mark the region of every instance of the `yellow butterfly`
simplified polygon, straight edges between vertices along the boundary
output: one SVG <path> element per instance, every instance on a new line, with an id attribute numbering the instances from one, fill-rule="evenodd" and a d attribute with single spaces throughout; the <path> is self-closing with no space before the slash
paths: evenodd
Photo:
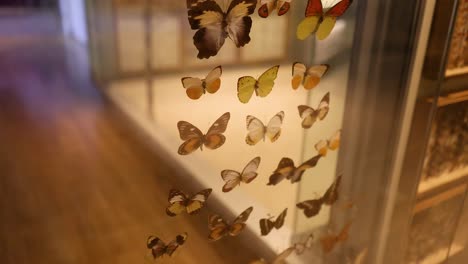
<path id="1" fill-rule="evenodd" d="M 238 79 L 237 89 L 239 101 L 243 103 L 248 103 L 252 96 L 255 90 L 256 95 L 261 97 L 265 97 L 272 91 L 274 84 L 275 79 L 277 78 L 277 74 L 280 66 L 276 65 L 276 66 L 272 67 L 263 73 L 257 80 L 253 77 L 249 76 L 245 76 Z"/>
<path id="2" fill-rule="evenodd" d="M 266 126 L 258 118 L 248 115 L 246 119 L 246 122 L 248 133 L 246 137 L 246 143 L 250 145 L 256 145 L 261 139 L 265 140 L 265 136 L 269 137 L 271 142 L 275 142 L 281 134 L 281 129 L 282 123 L 284 119 L 284 113 L 285 112 L 281 111 L 271 118 L 271 119 Z"/>
<path id="3" fill-rule="evenodd" d="M 307 38 L 311 33 L 316 33 L 317 39 L 322 40 L 328 37 L 333 29 L 336 22 L 337 18 L 343 15 L 352 3 L 352 0 L 342 0 L 330 8 L 325 12 L 323 12 L 323 8 L 321 0 L 309 0 L 306 8 L 305 15 L 306 18 L 298 25 L 296 34 L 298 39 L 303 40 Z"/>
<path id="4" fill-rule="evenodd" d="M 307 69 L 306 65 L 298 62 L 293 64 L 292 73 L 293 77 L 291 81 L 292 88 L 295 90 L 302 84 L 306 90 L 310 90 L 316 87 L 319 83 L 322 77 L 329 69 L 329 65 L 325 64 L 311 66 L 311 67 Z"/>
<path id="5" fill-rule="evenodd" d="M 221 82 L 220 78 L 222 73 L 222 67 L 218 66 L 209 73 L 205 79 L 196 78 L 190 77 L 185 77 L 181 79 L 183 86 L 186 90 L 186 93 L 189 98 L 194 100 L 198 99 L 207 92 L 212 94 L 217 92 L 220 88 Z"/>
<path id="6" fill-rule="evenodd" d="M 340 145 L 341 130 L 338 130 L 330 139 L 326 140 L 321 140 L 317 143 L 315 144 L 315 148 L 321 156 L 326 156 L 328 149 L 332 150 L 336 150 Z"/>

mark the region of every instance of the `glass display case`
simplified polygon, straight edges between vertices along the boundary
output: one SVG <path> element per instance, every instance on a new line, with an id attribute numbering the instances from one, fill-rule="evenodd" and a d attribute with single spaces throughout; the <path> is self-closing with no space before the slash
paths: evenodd
<path id="1" fill-rule="evenodd" d="M 253 210 L 246 224 L 249 235 L 232 238 L 257 248 L 258 259 L 271 261 L 293 245 L 313 234 L 310 247 L 300 254 L 288 252 L 287 263 L 418 263 L 428 257 L 436 258 L 438 264 L 450 255 L 462 256 L 466 237 L 459 234 L 467 229 L 460 224 L 467 214 L 465 208 L 468 119 L 466 101 L 451 102 L 452 91 L 463 91 L 459 81 L 444 93 L 440 83 L 453 74 L 454 66 L 463 68 L 464 45 L 467 36 L 454 35 L 451 50 L 463 55 L 453 55 L 445 70 L 445 64 L 450 36 L 436 37 L 437 28 L 452 28 L 456 15 L 453 11 L 460 5 L 457 26 L 465 11 L 466 1 L 449 1 L 443 4 L 435 1 L 354 1 L 336 22 L 330 35 L 322 41 L 313 35 L 303 40 L 298 39 L 296 32 L 305 17 L 304 12 L 314 1 L 290 1 L 290 11 L 281 17 L 274 12 L 264 19 L 257 11 L 264 2 L 259 0 L 255 10 L 251 15 L 250 42 L 240 49 L 228 37 L 216 56 L 206 59 L 197 58 L 198 52 L 189 20 L 189 10 L 203 2 L 213 2 L 224 8 L 234 1 L 222 0 L 179 1 L 147 0 L 87 0 L 91 58 L 94 77 L 110 100 L 129 117 L 130 123 L 148 135 L 157 150 L 185 176 L 183 190 L 197 192 L 200 186 L 213 189 L 210 199 L 216 201 L 206 209 L 212 212 L 225 212 L 226 218 L 233 218 L 252 205 Z M 228 112 L 230 116 L 222 146 L 214 150 L 204 148 L 187 155 L 180 155 L 180 147 L 184 142 L 179 121 L 187 121 L 205 134 L 219 117 Z M 258 80 L 266 70 L 277 65 L 279 69 L 271 92 L 265 97 L 253 95 L 248 103 L 242 103 L 239 94 L 239 78 L 249 75 Z M 197 101 L 188 98 L 183 78 L 206 78 L 218 66 L 222 67 L 220 88 L 214 93 L 204 93 Z M 242 183 L 229 192 L 223 192 L 222 171 L 228 169 L 240 172 L 255 157 L 261 157 L 257 178 L 248 183 Z M 328 65 L 317 86 L 311 89 L 291 87 L 297 61 L 309 68 L 314 65 Z M 280 130 L 273 141 L 267 138 L 253 145 L 246 143 L 252 115 L 266 125 L 264 134 L 275 115 L 281 117 Z M 287 179 L 271 185 L 272 174 L 284 165 L 284 158 L 289 158 L 297 167 L 315 157 L 319 161 L 305 169 L 300 181 L 292 182 Z M 327 115 L 319 117 L 310 128 L 304 128 L 300 105 L 320 109 L 326 100 L 328 109 Z M 338 197 L 328 204 L 323 203 L 320 211 L 308 216 L 297 203 L 313 200 L 322 202 L 327 192 L 337 192 Z M 288 207 L 284 224 L 266 236 L 261 236 L 261 219 L 273 220 Z M 321 0 L 325 12 L 345 0 Z M 155 219 L 160 230 L 168 219 Z M 318 145 L 321 141 L 327 150 L 325 155 Z M 228 259 L 225 263 L 240 263 L 235 259 Z M 442 67 L 448 76 L 439 77 Z M 338 138 L 339 148 L 332 146 Z M 453 32 L 467 32 L 462 29 Z"/>

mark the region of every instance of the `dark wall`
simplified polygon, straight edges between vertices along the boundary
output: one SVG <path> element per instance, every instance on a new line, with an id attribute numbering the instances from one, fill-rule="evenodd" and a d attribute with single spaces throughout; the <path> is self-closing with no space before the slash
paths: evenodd
<path id="1" fill-rule="evenodd" d="M 58 0 L 0 0 L 0 7 L 56 7 L 58 2 Z"/>

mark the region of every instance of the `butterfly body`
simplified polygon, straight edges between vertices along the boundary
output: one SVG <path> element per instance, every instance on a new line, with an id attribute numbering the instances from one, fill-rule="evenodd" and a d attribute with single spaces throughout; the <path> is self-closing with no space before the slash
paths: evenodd
<path id="1" fill-rule="evenodd" d="M 230 113 L 226 112 L 219 118 L 215 121 L 206 134 L 204 134 L 196 127 L 190 123 L 186 121 L 179 121 L 177 125 L 179 132 L 180 138 L 185 142 L 178 148 L 178 153 L 181 155 L 187 155 L 193 152 L 199 148 L 202 150 L 204 146 L 208 148 L 213 150 L 219 148 L 225 143 L 226 137 L 222 134 L 226 131 L 228 123 L 230 119 Z"/>
<path id="2" fill-rule="evenodd" d="M 257 144 L 261 140 L 265 141 L 265 138 L 268 137 L 272 143 L 276 141 L 281 135 L 281 128 L 284 118 L 284 112 L 280 110 L 276 115 L 272 117 L 267 125 L 264 125 L 262 121 L 255 117 L 250 115 L 246 116 L 246 125 L 248 132 L 245 140 L 248 145 L 253 145 Z"/>
<path id="3" fill-rule="evenodd" d="M 208 239 L 212 241 L 216 241 L 228 235 L 232 236 L 236 236 L 240 234 L 246 226 L 245 222 L 247 221 L 250 215 L 253 210 L 253 207 L 250 207 L 245 210 L 236 218 L 231 223 L 227 223 L 221 216 L 217 215 L 210 215 L 208 220 L 208 224 L 210 231 L 210 235 L 209 233 Z"/>
<path id="4" fill-rule="evenodd" d="M 300 181 L 304 172 L 308 169 L 315 167 L 322 155 L 317 155 L 301 164 L 300 166 L 296 167 L 291 159 L 286 157 L 281 159 L 279 163 L 277 168 L 269 178 L 269 181 L 267 185 L 275 185 L 282 181 L 282 180 L 287 179 L 291 181 L 291 183 L 295 183 Z"/>
<path id="5" fill-rule="evenodd" d="M 153 259 L 156 259 L 161 257 L 165 255 L 171 256 L 175 252 L 178 247 L 184 244 L 187 238 L 187 233 L 183 233 L 183 234 L 177 236 L 176 239 L 167 244 L 164 243 L 160 238 L 153 236 L 149 236 L 147 240 L 147 248 L 149 249 Z"/>
<path id="6" fill-rule="evenodd" d="M 309 218 L 315 216 L 319 213 L 321 209 L 324 204 L 330 206 L 334 204 L 338 200 L 339 196 L 338 190 L 340 186 L 342 176 L 340 174 L 327 190 L 323 196 L 317 199 L 308 200 L 295 204 L 298 208 L 303 210 L 304 215 Z"/>
<path id="7" fill-rule="evenodd" d="M 188 18 L 191 28 L 197 31 L 193 37 L 194 43 L 199 52 L 197 56 L 199 59 L 215 56 L 223 45 L 226 38 L 230 38 L 238 48 L 250 42 L 250 37 L 249 35 L 252 23 L 250 16 L 255 10 L 257 0 L 232 0 L 228 8 L 225 12 L 214 0 L 198 1 L 187 1 L 188 14 Z"/>
<path id="8" fill-rule="evenodd" d="M 323 120 L 327 115 L 329 111 L 330 94 L 328 92 L 322 99 L 317 108 L 315 109 L 311 107 L 304 105 L 302 105 L 298 106 L 298 108 L 299 114 L 303 121 L 302 122 L 302 127 L 307 129 L 311 127 L 318 120 Z"/>
<path id="9" fill-rule="evenodd" d="M 180 214 L 185 211 L 191 215 L 198 213 L 203 207 L 206 201 L 210 195 L 213 189 L 206 189 L 199 192 L 189 197 L 181 191 L 176 189 L 170 189 L 168 200 L 169 204 L 166 209 L 166 215 L 173 217 Z"/>
<path id="10" fill-rule="evenodd" d="M 238 98 L 240 102 L 245 103 L 249 102 L 254 92 L 256 96 L 261 97 L 265 97 L 272 91 L 277 75 L 280 66 L 278 65 L 272 67 L 267 70 L 257 79 L 251 76 L 244 76 L 239 78 L 237 84 Z"/>
<path id="11" fill-rule="evenodd" d="M 298 26 L 296 34 L 298 39 L 303 40 L 307 38 L 310 34 L 315 33 L 318 40 L 322 40 L 328 37 L 333 29 L 337 19 L 344 14 L 351 4 L 353 0 L 342 0 L 324 12 L 321 0 L 309 0 L 305 12 L 305 19 L 301 21 Z"/>

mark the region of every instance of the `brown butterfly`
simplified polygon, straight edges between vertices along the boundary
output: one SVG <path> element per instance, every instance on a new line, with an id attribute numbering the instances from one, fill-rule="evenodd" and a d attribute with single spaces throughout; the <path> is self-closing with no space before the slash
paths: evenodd
<path id="1" fill-rule="evenodd" d="M 147 240 L 147 247 L 150 251 L 150 253 L 154 259 L 161 257 L 166 254 L 166 255 L 171 256 L 175 252 L 178 247 L 184 244 L 187 238 L 187 233 L 183 233 L 183 234 L 177 236 L 176 239 L 166 244 L 159 238 L 154 236 L 149 236 Z"/>
<path id="2" fill-rule="evenodd" d="M 228 36 L 238 48 L 243 46 L 250 42 L 250 37 L 249 35 L 252 24 L 252 20 L 250 16 L 255 10 L 257 4 L 257 0 L 231 0 L 227 10 L 223 10 L 216 1 L 212 0 L 201 1 L 187 0 L 188 15 L 188 19 L 192 30 L 198 30 L 193 37 L 194 44 L 199 52 L 197 56 L 199 59 L 215 56 L 223 45 Z"/>
<path id="3" fill-rule="evenodd" d="M 250 161 L 245 167 L 241 173 L 233 170 L 224 170 L 221 172 L 221 176 L 225 183 L 222 189 L 223 192 L 228 192 L 241 184 L 240 182 L 249 183 L 255 179 L 258 175 L 257 170 L 260 164 L 261 159 L 260 157 L 256 157 Z"/>
<path id="4" fill-rule="evenodd" d="M 346 241 L 349 236 L 349 230 L 352 223 L 353 222 L 348 222 L 342 229 L 338 234 L 330 234 L 323 236 L 320 240 L 322 246 L 322 250 L 326 253 L 328 253 L 332 251 L 336 245 L 337 243 Z"/>
<path id="5" fill-rule="evenodd" d="M 199 192 L 190 197 L 189 197 L 181 191 L 176 189 L 171 189 L 169 195 L 169 199 L 168 197 L 169 204 L 166 210 L 166 214 L 172 217 L 180 214 L 184 211 L 191 215 L 196 213 L 200 211 L 203 207 L 205 203 L 212 191 L 212 189 L 206 189 Z"/>
<path id="6" fill-rule="evenodd" d="M 288 208 L 284 209 L 282 213 L 277 217 L 275 221 L 271 221 L 273 217 L 260 219 L 259 223 L 261 231 L 261 235 L 264 236 L 268 235 L 271 231 L 273 228 L 280 229 L 283 225 L 285 221 L 285 218 L 287 214 L 287 209 Z"/>
<path id="7" fill-rule="evenodd" d="M 266 185 L 276 185 L 284 179 L 288 179 L 293 183 L 300 181 L 305 170 L 315 167 L 322 155 L 317 155 L 306 161 L 299 166 L 295 168 L 294 162 L 289 158 L 282 158 L 278 165 L 277 169 L 273 173 L 269 178 L 269 183 Z"/>
<path id="8" fill-rule="evenodd" d="M 305 105 L 302 105 L 298 106 L 298 108 L 299 114 L 303 121 L 302 122 L 302 127 L 305 128 L 310 128 L 317 120 L 323 120 L 327 115 L 329 111 L 329 107 L 330 93 L 328 92 L 324 96 L 316 109 L 310 107 Z"/>
<path id="9" fill-rule="evenodd" d="M 208 239 L 212 241 L 216 241 L 228 235 L 232 236 L 236 236 L 240 234 L 244 229 L 246 225 L 245 223 L 248 219 L 250 215 L 253 210 L 253 207 L 249 207 L 238 216 L 232 223 L 228 224 L 221 216 L 217 215 L 209 215 L 209 221 L 208 225 L 210 230 L 210 235 L 209 233 Z"/>
<path id="10" fill-rule="evenodd" d="M 330 206 L 335 203 L 338 199 L 339 194 L 338 191 L 341 181 L 341 175 L 337 177 L 337 178 L 327 190 L 323 196 L 317 199 L 307 200 L 296 204 L 297 207 L 303 210 L 305 216 L 309 218 L 317 215 L 320 211 L 323 204 Z"/>
<path id="11" fill-rule="evenodd" d="M 208 130 L 208 131 L 205 135 L 196 127 L 188 122 L 184 121 L 179 121 L 177 124 L 180 136 L 180 137 L 184 142 L 179 148 L 178 153 L 181 155 L 187 155 L 193 152 L 199 148 L 203 151 L 203 145 L 210 149 L 216 149 L 222 146 L 225 142 L 226 138 L 222 133 L 226 132 L 227 127 L 230 117 L 230 113 L 226 112 L 219 118 L 215 122 Z"/>

